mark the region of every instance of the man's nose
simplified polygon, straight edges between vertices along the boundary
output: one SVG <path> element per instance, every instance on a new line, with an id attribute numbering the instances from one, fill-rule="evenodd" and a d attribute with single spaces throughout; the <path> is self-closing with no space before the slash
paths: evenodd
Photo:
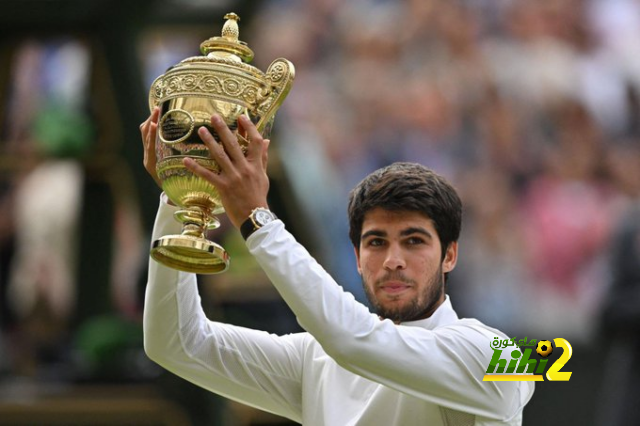
<path id="1" fill-rule="evenodd" d="M 400 270 L 406 268 L 406 262 L 402 253 L 401 249 L 397 246 L 391 245 L 387 251 L 383 267 L 388 270 Z"/>

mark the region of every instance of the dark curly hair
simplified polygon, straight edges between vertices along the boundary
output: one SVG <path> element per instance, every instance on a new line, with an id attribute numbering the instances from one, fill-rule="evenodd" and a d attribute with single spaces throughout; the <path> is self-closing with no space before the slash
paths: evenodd
<path id="1" fill-rule="evenodd" d="M 350 227 L 349 236 L 354 247 L 359 250 L 364 219 L 366 213 L 378 207 L 391 211 L 415 211 L 423 214 L 432 220 L 441 242 L 443 259 L 450 244 L 458 240 L 461 228 L 462 210 L 462 203 L 455 189 L 441 176 L 424 166 L 416 163 L 397 162 L 373 172 L 360 182 L 351 192 L 349 197 L 348 212 Z"/>

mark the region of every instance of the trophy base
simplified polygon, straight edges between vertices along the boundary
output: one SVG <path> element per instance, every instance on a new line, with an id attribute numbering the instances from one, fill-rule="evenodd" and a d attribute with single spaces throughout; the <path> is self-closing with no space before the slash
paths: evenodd
<path id="1" fill-rule="evenodd" d="M 164 265 L 181 271 L 202 274 L 214 274 L 223 272 L 228 268 L 229 262 L 229 256 L 225 249 L 219 245 L 204 238 L 186 235 L 167 235 L 153 242 L 150 254 L 153 259 Z"/>

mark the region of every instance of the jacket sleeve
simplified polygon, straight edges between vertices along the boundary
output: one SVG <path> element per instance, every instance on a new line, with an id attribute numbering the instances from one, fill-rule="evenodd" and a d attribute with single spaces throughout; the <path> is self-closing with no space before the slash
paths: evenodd
<path id="1" fill-rule="evenodd" d="M 210 321 L 205 317 L 197 289 L 196 275 L 168 268 L 150 259 L 148 281 L 146 290 L 143 322 L 145 351 L 151 359 L 168 370 L 206 389 L 231 399 L 301 422 L 301 348 L 305 341 L 305 334 L 277 336 L 264 332 Z M 164 235 L 180 233 L 179 224 L 171 217 L 175 209 L 161 201 L 153 232 L 154 239 Z"/>
<path id="2" fill-rule="evenodd" d="M 275 221 L 256 231 L 247 241 L 249 249 L 295 314 L 301 326 L 316 338 L 326 352 L 344 368 L 356 374 L 400 391 L 442 406 L 488 418 L 505 421 L 517 416 L 531 396 L 533 387 L 531 382 L 482 382 L 483 376 L 493 353 L 490 346 L 493 335 L 485 328 L 477 326 L 477 322 L 460 321 L 455 325 L 428 330 L 420 327 L 396 325 L 391 320 L 381 320 L 341 288 L 331 277 L 285 229 L 282 221 Z"/>

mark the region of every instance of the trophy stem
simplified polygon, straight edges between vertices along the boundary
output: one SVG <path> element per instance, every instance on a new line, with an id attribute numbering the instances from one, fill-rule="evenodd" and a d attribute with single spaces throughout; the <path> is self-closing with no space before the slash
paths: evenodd
<path id="1" fill-rule="evenodd" d="M 179 222 L 183 223 L 183 235 L 189 235 L 204 238 L 204 232 L 207 230 L 215 229 L 219 227 L 220 223 L 212 213 L 212 210 L 207 208 L 196 205 L 189 206 L 185 209 L 177 211 L 174 216 Z"/>
<path id="2" fill-rule="evenodd" d="M 211 274 L 223 272 L 228 268 L 229 260 L 228 253 L 219 245 L 207 239 L 203 233 L 208 229 L 214 229 L 220 226 L 219 221 L 211 215 L 211 210 L 201 206 L 193 205 L 176 212 L 174 216 L 183 224 L 182 233 L 178 235 L 168 235 L 154 241 L 151 251 L 151 255 L 153 259 L 167 266 L 183 271 L 204 274 Z"/>

